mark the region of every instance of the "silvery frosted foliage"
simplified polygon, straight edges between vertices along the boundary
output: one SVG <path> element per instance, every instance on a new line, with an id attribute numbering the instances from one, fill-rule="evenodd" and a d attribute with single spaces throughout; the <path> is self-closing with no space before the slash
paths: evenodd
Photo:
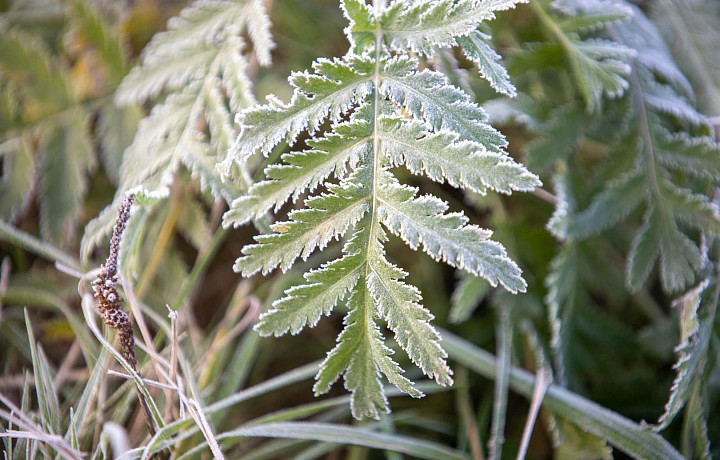
<path id="1" fill-rule="evenodd" d="M 633 7 L 633 14 L 628 22 L 615 26 L 611 32 L 619 41 L 639 51 L 633 63 L 629 96 L 632 104 L 627 115 L 629 146 L 635 147 L 628 153 L 636 156 L 636 165 L 609 182 L 607 188 L 596 196 L 588 208 L 574 218 L 568 231 L 576 237 L 583 237 L 609 227 L 625 217 L 641 205 L 645 205 L 644 222 L 632 242 L 627 269 L 627 283 L 631 290 L 639 289 L 658 260 L 663 287 L 670 292 L 688 288 L 705 262 L 698 244 L 689 237 L 687 228 L 696 229 L 711 235 L 720 235 L 720 217 L 717 206 L 708 195 L 707 181 L 717 183 L 720 173 L 720 149 L 714 139 L 696 134 L 698 126 L 704 123 L 704 117 L 692 105 L 694 96 L 687 80 L 677 67 L 657 31 L 640 10 Z"/>
<path id="2" fill-rule="evenodd" d="M 627 286 L 632 290 L 640 289 L 658 260 L 661 280 L 666 291 L 677 292 L 689 286 L 704 263 L 698 245 L 689 236 L 689 228 L 716 235 L 720 228 L 717 205 L 713 204 L 707 188 L 707 181 L 716 182 L 720 172 L 720 159 L 717 142 L 705 134 L 706 117 L 694 108 L 695 95 L 690 84 L 675 62 L 659 32 L 640 9 L 622 0 L 563 0 L 552 3 L 564 16 L 555 16 L 537 7 L 539 19 L 554 31 L 584 30 L 591 35 L 584 41 L 605 42 L 608 47 L 624 50 L 622 82 L 622 91 L 616 92 L 618 79 L 598 80 L 601 85 L 595 89 L 584 79 L 575 80 L 580 95 L 594 94 L 599 104 L 603 103 L 603 112 L 587 112 L 587 105 L 572 101 L 554 108 L 543 123 L 535 123 L 542 135 L 530 147 L 530 165 L 540 169 L 558 161 L 570 163 L 571 156 L 586 138 L 609 146 L 605 190 L 595 194 L 586 209 L 569 211 L 565 197 L 573 194 L 560 193 L 556 212 L 547 227 L 560 239 L 583 239 L 613 226 L 643 206 L 645 213 L 645 221 L 632 244 L 627 269 Z M 571 73 L 577 73 L 576 51 L 570 45 L 552 49 L 566 54 Z M 554 58 L 547 43 L 529 50 L 528 62 L 539 56 Z M 596 62 L 587 69 L 600 67 L 602 59 L 595 57 Z M 603 93 L 613 96 L 616 101 L 602 100 Z M 613 169 L 614 164 L 627 166 Z M 554 37 L 567 44 L 567 40 Z"/>
<path id="3" fill-rule="evenodd" d="M 233 268 L 246 276 L 291 268 L 298 258 L 307 259 L 314 250 L 323 248 L 334 239 L 344 238 L 342 256 L 304 274 L 306 283 L 289 289 L 260 320 L 257 329 L 262 335 L 296 334 L 306 326 L 313 326 L 343 300 L 346 304 L 345 328 L 318 371 L 314 391 L 322 395 L 342 376 L 352 394 L 351 405 L 354 417 L 377 417 L 389 409 L 380 378 L 384 377 L 413 398 L 422 396 L 391 356 L 380 327 L 384 320 L 398 343 L 424 373 L 444 386 L 453 383 L 439 335 L 430 323 L 434 316 L 422 306 L 420 290 L 403 282 L 408 273 L 388 261 L 384 246 L 391 232 L 413 249 L 421 249 L 433 258 L 486 279 L 494 286 L 500 284 L 513 293 L 526 290 L 519 266 L 507 257 L 505 248 L 490 238 L 492 232 L 470 224 L 462 212 L 450 212 L 446 202 L 399 182 L 391 170 L 402 165 L 412 173 L 476 193 L 529 191 L 541 182 L 506 154 L 504 137 L 487 123 L 486 114 L 466 93 L 450 85 L 445 75 L 428 69 L 418 71 L 418 60 L 409 53 L 431 54 L 436 46 L 451 46 L 485 37 L 474 32 L 479 23 L 514 5 L 516 1 L 439 1 L 375 3 L 371 6 L 359 0 L 345 0 L 341 5 L 350 25 L 345 29 L 352 48 L 343 58 L 317 60 L 310 71 L 295 73 L 289 79 L 294 91 L 289 104 L 270 96 L 268 103 L 242 111 L 237 119 L 243 130 L 221 167 L 227 171 L 259 151 L 267 155 L 281 140 L 292 144 L 302 131 L 310 132 L 309 149 L 284 154 L 281 163 L 266 167 L 266 179 L 252 186 L 247 196 L 236 199 L 224 217 L 224 226 L 238 226 L 260 217 L 309 191 L 311 196 L 284 221 L 274 224 L 272 233 L 256 236 L 256 244 L 246 246 Z M 488 63 L 496 76 L 495 84 L 510 92 L 512 87 L 493 50 L 480 44 L 470 53 Z M 321 136 L 317 131 L 328 118 L 332 127 Z M 323 192 L 311 194 L 322 185 Z"/>
<path id="4" fill-rule="evenodd" d="M 613 98 L 620 97 L 628 87 L 627 77 L 631 69 L 626 62 L 636 54 L 635 50 L 615 40 L 591 35 L 595 32 L 626 20 L 632 15 L 632 10 L 621 1 L 607 0 L 559 0 L 551 3 L 555 10 L 568 17 L 551 28 L 564 50 L 570 65 L 574 79 L 588 109 L 592 111 L 600 107 L 603 95 Z"/>
<path id="5" fill-rule="evenodd" d="M 553 110 L 541 129 L 545 135 L 530 151 L 537 164 L 548 165 L 553 161 L 562 165 L 555 174 L 557 206 L 547 228 L 564 244 L 552 264 L 546 282 L 548 293 L 546 298 L 553 334 L 551 345 L 555 354 L 556 374 L 560 383 L 577 381 L 577 367 L 573 362 L 583 356 L 577 339 L 569 340 L 582 332 L 583 313 L 591 310 L 593 282 L 587 262 L 598 265 L 600 257 L 591 257 L 584 241 L 608 229 L 614 229 L 626 220 L 638 223 L 629 245 L 624 283 L 629 292 L 644 291 L 654 270 L 664 291 L 679 298 L 676 302 L 681 334 L 677 348 L 676 375 L 664 412 L 655 428 L 659 430 L 668 426 L 687 403 L 686 423 L 694 424 L 705 416 L 699 404 L 707 384 L 706 363 L 717 361 L 709 346 L 717 310 L 717 267 L 710 261 L 720 232 L 720 212 L 716 192 L 720 179 L 720 146 L 712 134 L 708 118 L 694 107 L 697 101 L 692 86 L 669 50 L 679 44 L 664 40 L 658 29 L 640 9 L 625 1 L 563 0 L 554 3 L 563 13 L 576 16 L 560 23 L 586 23 L 609 12 L 595 7 L 612 4 L 628 12 L 626 19 L 597 29 L 596 39 L 609 40 L 635 53 L 627 57 L 626 89 L 617 101 L 603 101 L 603 113 L 588 113 L 580 103 L 570 102 Z M 694 35 L 681 33 L 683 22 L 701 2 L 663 1 L 657 4 L 658 10 L 683 11 L 682 15 L 667 14 L 662 17 L 678 28 L 676 34 L 687 53 L 699 53 L 700 45 L 686 42 Z M 602 160 L 592 171 L 585 186 L 583 159 L 574 160 L 573 154 L 581 156 L 585 139 L 603 147 Z M 691 69 L 690 77 L 707 76 L 712 65 L 695 60 L 700 67 Z M 703 446 L 705 434 L 696 431 L 693 435 Z M 695 84 L 710 95 L 713 87 Z M 709 31 L 707 25 L 698 24 L 697 31 Z M 611 290 L 605 282 L 603 290 L 619 292 L 620 287 Z M 707 21 L 711 24 L 717 19 L 710 15 Z"/>
<path id="6" fill-rule="evenodd" d="M 236 135 L 232 114 L 254 103 L 251 80 L 247 77 L 247 57 L 250 47 L 243 39 L 246 34 L 252 41 L 252 49 L 261 65 L 270 64 L 270 52 L 274 45 L 269 32 L 270 24 L 262 0 L 197 0 L 168 22 L 167 31 L 155 35 L 143 52 L 141 64 L 133 69 L 122 82 L 115 96 L 116 105 L 143 103 L 161 96 L 165 96 L 140 123 L 136 136 L 124 154 L 115 201 L 87 226 L 80 251 L 85 259 L 112 228 L 113 211 L 128 192 L 144 195 L 149 202 L 168 196 L 168 187 L 181 165 L 187 168 L 214 197 L 230 201 L 247 189 L 249 178 L 244 170 L 236 169 L 233 175 L 238 179 L 231 184 L 222 181 L 215 167 L 218 155 L 228 150 Z"/>

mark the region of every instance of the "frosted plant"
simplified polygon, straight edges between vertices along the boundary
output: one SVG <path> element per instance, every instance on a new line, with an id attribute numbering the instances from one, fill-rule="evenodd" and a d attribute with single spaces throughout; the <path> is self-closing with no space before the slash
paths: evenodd
<path id="1" fill-rule="evenodd" d="M 610 32 L 626 45 L 639 51 L 633 63 L 629 95 L 632 104 L 623 116 L 627 127 L 623 140 L 626 147 L 617 149 L 618 154 L 635 158 L 635 164 L 609 183 L 604 191 L 596 195 L 588 208 L 571 219 L 566 232 L 573 237 L 581 238 L 614 225 L 641 205 L 645 205 L 644 222 L 633 240 L 628 260 L 626 283 L 631 290 L 638 290 L 646 280 L 655 262 L 659 261 L 659 273 L 664 289 L 671 293 L 689 287 L 704 263 L 700 248 L 687 234 L 690 227 L 714 236 L 720 233 L 720 220 L 717 206 L 709 195 L 707 180 L 717 182 L 720 172 L 719 147 L 714 139 L 700 135 L 695 127 L 704 123 L 704 117 L 692 106 L 693 94 L 690 84 L 675 64 L 656 29 L 639 10 L 633 7 L 631 20 L 615 27 Z"/>
<path id="2" fill-rule="evenodd" d="M 262 0 L 237 0 L 231 1 L 199 0 L 184 9 L 168 22 L 168 30 L 155 35 L 143 52 L 142 63 L 131 71 L 121 84 L 114 100 L 120 105 L 145 102 L 161 95 L 166 96 L 140 124 L 133 142 L 124 153 L 119 183 L 114 202 L 87 226 L 81 248 L 83 258 L 87 258 L 92 250 L 112 230 L 114 211 L 129 191 L 143 195 L 140 204 L 152 203 L 168 196 L 170 183 L 181 165 L 186 167 L 214 197 L 232 201 L 249 185 L 249 177 L 242 171 L 234 175 L 239 179 L 232 184 L 222 182 L 214 166 L 217 154 L 228 149 L 236 134 L 231 113 L 253 104 L 252 85 L 247 73 L 246 45 L 243 41 L 244 33 L 250 36 L 258 64 L 268 65 L 273 44 L 269 31 L 270 24 Z M 130 245 L 136 236 L 133 230 L 139 226 L 137 221 L 130 225 L 123 244 Z M 148 209 L 138 210 L 142 216 L 147 216 Z"/>
<path id="3" fill-rule="evenodd" d="M 436 47 L 461 46 L 496 88 L 512 95 L 514 89 L 494 52 L 476 30 L 479 23 L 493 18 L 496 11 L 512 8 L 518 0 L 394 1 L 387 5 L 378 0 L 372 7 L 359 0 L 346 0 L 341 7 L 351 24 L 345 29 L 351 49 L 342 59 L 318 59 L 308 72 L 295 73 L 289 78 L 295 92 L 287 105 L 272 96 L 267 103 L 241 112 L 237 119 L 243 130 L 221 167 L 227 172 L 259 151 L 266 155 L 282 140 L 292 144 L 302 131 L 310 133 L 309 149 L 282 155 L 283 163 L 266 167 L 267 179 L 252 186 L 247 195 L 235 200 L 224 218 L 224 225 L 240 226 L 322 186 L 324 190 L 305 199 L 303 208 L 291 211 L 288 220 L 273 224 L 273 233 L 256 236 L 257 243 L 245 247 L 234 268 L 245 276 L 290 268 L 298 258 L 307 259 L 311 253 L 344 236 L 343 256 L 305 274 L 305 284 L 291 288 L 262 316 L 256 328 L 262 335 L 296 334 L 329 313 L 343 299 L 346 303 L 345 327 L 316 375 L 315 394 L 324 394 L 341 375 L 352 394 L 351 405 L 355 418 L 374 417 L 388 410 L 380 375 L 414 398 L 422 396 L 391 356 L 392 352 L 385 344 L 379 322 L 384 320 L 400 346 L 425 374 L 445 386 L 453 382 L 438 332 L 431 326 L 432 314 L 422 306 L 420 290 L 402 281 L 408 274 L 388 260 L 384 247 L 389 232 L 400 237 L 412 249 L 420 248 L 435 259 L 484 278 L 513 292 L 524 292 L 526 285 L 518 266 L 509 259 L 503 246 L 490 239 L 492 232 L 470 224 L 464 213 L 448 212 L 448 205 L 433 195 L 418 195 L 418 189 L 398 182 L 391 169 L 400 166 L 441 183 L 483 194 L 489 190 L 505 193 L 532 190 L 540 180 L 504 152 L 505 138 L 488 124 L 485 112 L 442 74 L 429 69 L 418 71 L 419 58 L 432 57 Z M 326 135 L 317 134 L 322 123 L 328 118 L 332 124 Z"/>
<path id="4" fill-rule="evenodd" d="M 626 54 L 627 70 L 623 73 L 624 89 L 615 101 L 603 100 L 603 113 L 589 113 L 584 106 L 573 101 L 551 111 L 539 141 L 532 146 L 530 162 L 539 165 L 559 164 L 555 174 L 557 206 L 547 228 L 564 243 L 546 280 L 548 309 L 553 335 L 551 344 L 555 357 L 556 375 L 560 383 L 579 388 L 583 364 L 587 362 L 586 333 L 588 326 L 597 332 L 601 327 L 592 297 L 593 292 L 626 295 L 620 285 L 597 268 L 605 257 L 595 246 L 603 243 L 613 252 L 618 242 L 611 235 L 623 221 L 635 222 L 642 219 L 628 248 L 625 285 L 628 292 L 644 291 L 655 268 L 664 292 L 674 295 L 684 292 L 677 301 L 680 336 L 675 378 L 666 407 L 655 429 L 665 429 L 687 403 L 686 421 L 694 427 L 703 426 L 704 415 L 701 403 L 707 382 L 705 363 L 714 361 L 709 345 L 716 316 L 717 294 L 716 267 L 710 262 L 720 230 L 720 210 L 715 196 L 720 176 L 720 144 L 710 135 L 709 120 L 695 108 L 694 89 L 677 64 L 657 28 L 640 9 L 622 0 L 565 0 L 554 4 L 573 17 L 558 19 L 551 27 L 559 30 L 567 24 L 598 24 L 595 38 L 635 52 Z M 661 1 L 656 11 L 672 11 L 659 17 L 672 24 L 678 43 L 667 43 L 684 49 L 684 58 L 692 57 L 689 75 L 706 83 L 694 85 L 703 91 L 706 109 L 713 110 L 713 85 L 707 77 L 714 67 L 696 56 L 718 37 L 706 34 L 715 20 L 713 14 L 695 27 L 694 33 L 684 33 L 688 21 L 701 20 L 693 9 L 704 5 L 700 2 Z M 583 179 L 578 179 L 587 166 L 579 154 L 586 140 L 603 147 L 601 159 Z M 610 22 L 600 20 L 613 10 L 628 12 L 622 20 Z M 709 459 L 706 433 L 695 431 L 701 449 Z M 613 83 L 609 81 L 600 90 L 612 95 Z M 608 229 L 608 241 L 592 238 Z M 582 95 L 589 89 L 579 80 L 575 80 Z"/>

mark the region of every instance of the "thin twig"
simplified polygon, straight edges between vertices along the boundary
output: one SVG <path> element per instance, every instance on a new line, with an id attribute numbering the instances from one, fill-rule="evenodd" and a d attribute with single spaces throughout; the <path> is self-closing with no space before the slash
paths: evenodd
<path id="1" fill-rule="evenodd" d="M 157 357 L 159 356 L 154 347 L 153 341 L 143 315 L 139 307 L 132 287 L 125 278 L 121 276 L 120 281 L 123 287 L 129 305 L 136 323 L 140 332 L 147 349 L 151 351 L 150 356 L 153 367 L 158 377 L 164 377 L 163 373 L 160 371 Z M 169 384 L 172 381 L 168 381 Z"/>
<path id="2" fill-rule="evenodd" d="M 174 383 L 177 379 L 178 372 L 178 364 L 177 359 L 179 343 L 178 332 L 178 314 L 168 306 L 169 314 L 168 314 L 171 324 L 171 340 L 170 345 L 171 349 L 170 362 L 170 370 L 169 381 Z M 175 406 L 171 403 L 172 399 L 166 397 L 166 419 L 174 415 L 179 415 L 178 411 L 175 411 Z"/>
<path id="3" fill-rule="evenodd" d="M 170 368 L 170 364 L 168 360 L 161 355 L 155 353 L 154 357 L 162 366 L 157 368 L 157 370 L 164 381 L 172 384 L 171 380 L 170 382 L 168 371 L 164 370 Z M 149 356 L 152 356 L 154 352 L 153 349 L 149 349 L 144 342 L 140 341 L 136 342 L 136 346 Z"/>
<path id="4" fill-rule="evenodd" d="M 536 188 L 530 192 L 537 197 L 553 205 L 557 204 L 557 197 L 551 193 L 544 189 L 540 187 L 536 187 Z"/>
<path id="5" fill-rule="evenodd" d="M 57 270 L 70 276 L 75 278 L 80 279 L 84 278 L 86 276 L 82 272 L 59 261 L 55 261 L 54 265 Z"/>
<path id="6" fill-rule="evenodd" d="M 173 391 L 178 391 L 178 388 L 175 386 L 146 378 L 142 378 L 142 380 L 146 385 L 163 389 Z M 131 375 L 113 370 L 108 368 L 107 374 L 117 377 L 123 378 L 129 380 L 134 378 Z"/>

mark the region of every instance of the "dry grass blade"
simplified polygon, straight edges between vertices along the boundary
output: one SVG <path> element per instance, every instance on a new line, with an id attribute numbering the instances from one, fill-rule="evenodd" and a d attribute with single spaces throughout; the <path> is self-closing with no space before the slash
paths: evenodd
<path id="1" fill-rule="evenodd" d="M 3 433 L 0 433 L 0 437 L 10 437 L 18 439 L 26 439 L 38 441 L 48 445 L 60 453 L 64 458 L 72 460 L 83 460 L 84 454 L 74 449 L 69 445 L 65 441 L 61 436 L 48 434 L 41 431 L 27 431 L 7 430 Z"/>
<path id="2" fill-rule="evenodd" d="M 177 361 L 179 342 L 178 321 L 177 323 L 178 316 L 177 312 L 173 310 L 167 305 L 169 312 L 168 316 L 171 323 L 171 340 L 170 345 L 171 349 L 170 356 L 170 367 L 169 382 L 176 382 L 178 372 L 178 363 Z M 167 399 L 165 417 L 169 420 L 171 416 L 179 417 L 179 411 L 175 410 L 175 406 L 171 403 L 172 399 L 168 395 Z"/>
<path id="3" fill-rule="evenodd" d="M 221 451 L 218 443 L 206 417 L 203 409 L 198 402 L 194 400 L 190 400 L 189 410 L 191 415 L 195 420 L 203 435 L 206 439 L 214 457 L 219 460 L 224 460 L 224 456 Z"/>
<path id="4" fill-rule="evenodd" d="M 176 387 L 164 383 L 149 379 L 142 378 L 143 383 L 144 383 L 148 386 L 174 391 L 179 391 Z M 133 379 L 133 376 L 120 372 L 113 370 L 108 370 L 106 374 L 116 377 L 118 377 L 129 380 Z"/>
<path id="5" fill-rule="evenodd" d="M 45 432 L 43 428 L 35 423 L 4 395 L 0 392 L 0 401 L 8 407 L 11 411 L 0 410 L 0 417 L 6 420 L 10 423 L 23 429 L 23 431 L 7 429 L 2 433 L 0 433 L 0 437 L 8 437 L 18 439 L 25 439 L 39 441 L 53 448 L 66 459 L 76 460 L 80 460 L 84 457 L 83 453 L 75 449 L 66 442 L 61 436 L 54 434 Z"/>
<path id="6" fill-rule="evenodd" d="M 517 460 L 523 460 L 526 456 L 534 426 L 546 391 L 551 382 L 551 378 L 546 369 L 541 367 L 536 374 L 535 385 L 530 408 L 524 430 L 517 457 Z"/>

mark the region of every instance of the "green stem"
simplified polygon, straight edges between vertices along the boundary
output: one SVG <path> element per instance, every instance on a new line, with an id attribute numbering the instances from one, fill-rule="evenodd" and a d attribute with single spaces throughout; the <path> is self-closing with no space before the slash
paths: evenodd
<path id="1" fill-rule="evenodd" d="M 558 41 L 564 50 L 569 61 L 571 71 L 576 80 L 581 83 L 586 79 L 582 71 L 578 66 L 575 58 L 576 46 L 570 40 L 565 33 L 547 12 L 544 7 L 537 1 L 531 1 L 529 5 L 541 23 L 550 34 L 553 37 Z M 580 89 L 582 93 L 582 88 L 578 88 Z"/>
<path id="2" fill-rule="evenodd" d="M 638 113 L 640 120 L 641 132 L 647 163 L 647 168 L 650 175 L 653 194 L 659 202 L 664 201 L 660 190 L 656 168 L 655 156 L 652 135 L 650 131 L 650 123 L 646 109 L 643 91 L 634 64 L 630 76 L 630 84 L 633 89 L 632 94 Z M 662 206 L 659 210 L 664 213 Z"/>

